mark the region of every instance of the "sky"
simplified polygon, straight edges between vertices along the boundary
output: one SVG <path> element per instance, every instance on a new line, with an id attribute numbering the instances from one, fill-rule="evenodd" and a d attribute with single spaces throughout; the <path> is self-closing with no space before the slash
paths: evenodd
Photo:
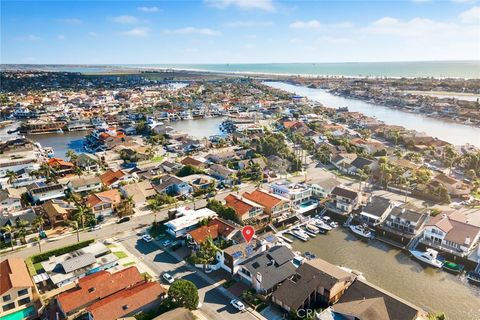
<path id="1" fill-rule="evenodd" d="M 0 4 L 1 40 L 0 63 L 31 64 L 173 64 L 345 62 L 456 60 L 480 60 L 480 0 L 446 0 L 334 1 L 221 0 L 173 1 L 18 1 L 2 0 Z"/>

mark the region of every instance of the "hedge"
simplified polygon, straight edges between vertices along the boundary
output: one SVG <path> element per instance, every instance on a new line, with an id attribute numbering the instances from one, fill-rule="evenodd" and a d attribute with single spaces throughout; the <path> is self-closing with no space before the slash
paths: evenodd
<path id="1" fill-rule="evenodd" d="M 56 256 L 68 253 L 82 248 L 86 247 L 95 241 L 94 239 L 90 239 L 82 242 L 77 243 L 73 245 L 63 247 L 42 253 L 35 255 L 31 256 L 30 258 L 33 264 L 47 260 L 52 256 Z"/>

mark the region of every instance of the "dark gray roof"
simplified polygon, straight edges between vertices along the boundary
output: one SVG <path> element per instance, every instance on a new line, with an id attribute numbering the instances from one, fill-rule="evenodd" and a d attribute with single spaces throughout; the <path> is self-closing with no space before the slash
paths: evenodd
<path id="1" fill-rule="evenodd" d="M 367 159 L 363 157 L 357 157 L 353 162 L 352 160 L 351 165 L 359 169 L 363 169 L 366 166 L 368 166 L 372 164 L 374 162 L 371 160 Z"/>
<path id="2" fill-rule="evenodd" d="M 333 195 L 337 195 L 343 197 L 348 198 L 352 200 L 356 199 L 358 197 L 358 193 L 354 191 L 340 187 L 336 187 L 332 190 L 331 194 Z"/>
<path id="3" fill-rule="evenodd" d="M 256 277 L 257 273 L 260 273 L 262 279 L 261 284 L 264 289 L 268 290 L 291 276 L 295 273 L 295 266 L 290 262 L 294 257 L 293 251 L 284 246 L 275 246 L 266 251 L 257 254 L 243 262 L 241 265 L 251 272 L 252 277 Z"/>
<path id="4" fill-rule="evenodd" d="M 391 204 L 390 200 L 379 196 L 374 196 L 370 198 L 367 204 L 363 209 L 362 211 L 366 213 L 380 217 L 384 214 Z"/>
<path id="5" fill-rule="evenodd" d="M 160 184 L 154 186 L 154 188 L 156 191 L 161 193 L 162 192 L 170 186 L 177 184 L 183 183 L 183 181 L 175 176 L 171 175 L 166 175 L 162 177 L 161 180 Z"/>
<path id="6" fill-rule="evenodd" d="M 427 215 L 425 214 L 424 210 L 416 210 L 412 208 L 407 208 L 404 206 L 398 206 L 393 208 L 390 214 L 390 216 L 394 216 L 407 221 L 416 222 L 423 222 L 426 218 Z"/>
<path id="7" fill-rule="evenodd" d="M 397 297 L 392 294 L 369 283 L 357 279 L 346 291 L 337 304 L 344 304 L 348 302 L 366 300 L 376 298 L 382 298 L 390 320 L 405 320 L 416 319 L 418 314 L 421 309 L 414 305 Z"/>
<path id="8" fill-rule="evenodd" d="M 66 274 L 67 273 L 68 273 L 93 264 L 97 261 L 94 255 L 90 253 L 86 253 L 69 259 L 61 263 L 62 266 Z"/>

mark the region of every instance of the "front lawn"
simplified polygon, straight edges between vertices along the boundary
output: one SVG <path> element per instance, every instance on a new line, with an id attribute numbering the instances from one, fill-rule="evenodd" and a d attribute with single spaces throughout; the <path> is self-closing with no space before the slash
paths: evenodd
<path id="1" fill-rule="evenodd" d="M 117 251 L 112 253 L 115 254 L 119 259 L 126 258 L 129 256 L 124 252 L 122 251 Z"/>

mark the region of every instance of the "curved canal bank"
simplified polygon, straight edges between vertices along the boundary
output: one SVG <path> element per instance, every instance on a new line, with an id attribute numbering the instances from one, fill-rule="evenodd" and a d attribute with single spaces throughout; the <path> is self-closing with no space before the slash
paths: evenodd
<path id="1" fill-rule="evenodd" d="M 315 238 L 304 242 L 294 239 L 293 246 L 294 250 L 303 252 L 308 251 L 315 253 L 318 257 L 337 265 L 341 265 L 362 272 L 367 280 L 429 311 L 444 311 L 450 320 L 472 320 L 480 318 L 480 289 L 468 283 L 464 276 L 456 276 L 443 271 L 424 267 L 412 259 L 403 251 L 376 240 L 364 241 L 359 239 L 345 229 L 340 227 L 325 235 L 319 235 Z"/>
<path id="2" fill-rule="evenodd" d="M 338 108 L 348 106 L 349 111 L 360 112 L 368 116 L 375 117 L 387 124 L 396 125 L 400 125 L 408 129 L 413 129 L 456 145 L 463 145 L 467 143 L 480 147 L 480 140 L 474 138 L 480 136 L 480 128 L 469 126 L 428 117 L 422 114 L 412 113 L 366 102 L 360 100 L 336 96 L 323 89 L 319 89 L 297 86 L 283 82 L 265 82 L 266 85 L 302 96 L 306 97 L 311 100 L 320 102 L 327 107 Z"/>

